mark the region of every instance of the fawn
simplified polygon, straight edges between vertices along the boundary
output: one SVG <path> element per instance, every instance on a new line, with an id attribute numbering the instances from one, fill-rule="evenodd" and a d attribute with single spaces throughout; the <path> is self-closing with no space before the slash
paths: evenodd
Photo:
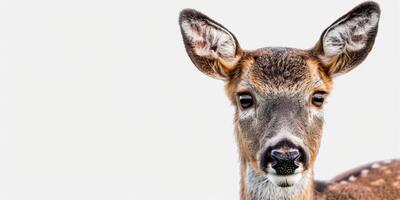
<path id="1" fill-rule="evenodd" d="M 324 30 L 318 42 L 313 48 L 306 50 L 279 47 L 263 48 L 252 51 L 242 50 L 234 35 L 220 24 L 194 9 L 185 9 L 180 13 L 179 22 L 186 50 L 194 65 L 202 72 L 211 77 L 224 80 L 227 95 L 235 107 L 235 131 L 240 157 L 240 196 L 240 200 L 295 199 L 307 200 L 318 199 L 400 199 L 400 161 L 393 160 L 378 162 L 349 171 L 327 182 L 315 181 L 313 177 L 313 168 L 320 145 L 323 121 L 323 105 L 332 87 L 334 77 L 352 70 L 363 61 L 371 50 L 377 33 L 380 14 L 379 4 L 372 2 L 364 2 L 353 9 Z"/>

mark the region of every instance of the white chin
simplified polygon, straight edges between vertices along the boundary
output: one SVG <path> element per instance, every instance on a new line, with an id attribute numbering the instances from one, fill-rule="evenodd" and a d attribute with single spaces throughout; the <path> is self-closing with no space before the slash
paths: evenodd
<path id="1" fill-rule="evenodd" d="M 300 181 L 303 176 L 302 173 L 298 173 L 290 175 L 280 175 L 269 173 L 268 172 L 267 176 L 270 181 L 274 184 L 280 187 L 288 187 L 292 186 Z"/>

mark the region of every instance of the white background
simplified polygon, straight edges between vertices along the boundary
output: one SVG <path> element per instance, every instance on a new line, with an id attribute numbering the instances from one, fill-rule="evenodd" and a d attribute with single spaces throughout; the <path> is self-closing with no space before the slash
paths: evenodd
<path id="1" fill-rule="evenodd" d="M 31 1 L 0 1 L 0 199 L 192 199 L 239 199 L 239 173 L 237 151 L 233 135 L 233 108 L 225 96 L 222 82 L 208 78 L 197 70 L 186 55 L 177 22 L 179 10 L 188 7 L 198 9 L 220 22 L 232 31 L 246 50 L 267 46 L 283 46 L 306 48 L 313 46 L 325 28 L 361 1 L 241 1 L 237 3 L 229 1 Z M 328 179 L 345 170 L 375 160 L 400 157 L 400 65 L 400 25 L 398 1 L 380 1 L 382 9 L 380 28 L 374 49 L 364 63 L 351 73 L 336 79 L 335 89 L 326 108 L 326 123 L 322 145 L 315 171 L 317 179 Z"/>

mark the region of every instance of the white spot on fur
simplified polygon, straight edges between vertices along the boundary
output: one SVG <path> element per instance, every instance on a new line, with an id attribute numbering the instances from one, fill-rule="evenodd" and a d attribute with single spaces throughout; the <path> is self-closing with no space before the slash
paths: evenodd
<path id="1" fill-rule="evenodd" d="M 340 184 L 347 184 L 349 182 L 347 181 L 344 180 L 340 181 Z"/>
<path id="2" fill-rule="evenodd" d="M 371 168 L 376 169 L 382 166 L 381 165 L 380 163 L 375 163 L 371 165 Z"/>
<path id="3" fill-rule="evenodd" d="M 220 26 L 209 21 L 203 20 L 198 20 L 188 19 L 183 21 L 181 25 L 182 29 L 189 41 L 191 42 L 195 52 L 199 56 L 203 56 L 209 58 L 216 58 L 220 57 L 228 61 L 237 60 L 235 57 L 236 49 L 236 43 L 234 37 L 226 30 Z"/>
<path id="4" fill-rule="evenodd" d="M 355 17 L 351 19 L 345 18 L 330 27 L 323 37 L 323 49 L 325 54 L 322 59 L 324 62 L 328 62 L 331 60 L 329 58 L 336 56 L 346 51 L 352 52 L 361 50 L 366 46 L 370 31 L 377 26 L 379 19 L 378 13 L 373 13 L 368 16 L 366 15 Z"/>
<path id="5" fill-rule="evenodd" d="M 349 182 L 350 181 L 352 182 L 356 180 L 356 177 L 354 176 L 350 176 L 349 178 Z"/>
<path id="6" fill-rule="evenodd" d="M 369 170 L 367 169 L 363 169 L 361 172 L 361 176 L 366 176 L 369 172 Z"/>

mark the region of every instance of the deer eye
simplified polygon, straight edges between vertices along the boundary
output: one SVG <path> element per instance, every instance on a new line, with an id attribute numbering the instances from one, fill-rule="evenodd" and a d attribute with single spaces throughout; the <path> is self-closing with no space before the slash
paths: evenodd
<path id="1" fill-rule="evenodd" d="M 318 107 L 322 107 L 323 104 L 325 99 L 326 93 L 327 92 L 323 92 L 319 91 L 320 92 L 316 92 L 312 95 L 311 99 L 311 103 L 315 106 Z"/>
<path id="2" fill-rule="evenodd" d="M 254 103 L 254 101 L 252 95 L 246 92 L 242 92 L 244 93 L 239 93 L 238 95 L 238 99 L 241 107 L 245 109 L 251 107 Z"/>

